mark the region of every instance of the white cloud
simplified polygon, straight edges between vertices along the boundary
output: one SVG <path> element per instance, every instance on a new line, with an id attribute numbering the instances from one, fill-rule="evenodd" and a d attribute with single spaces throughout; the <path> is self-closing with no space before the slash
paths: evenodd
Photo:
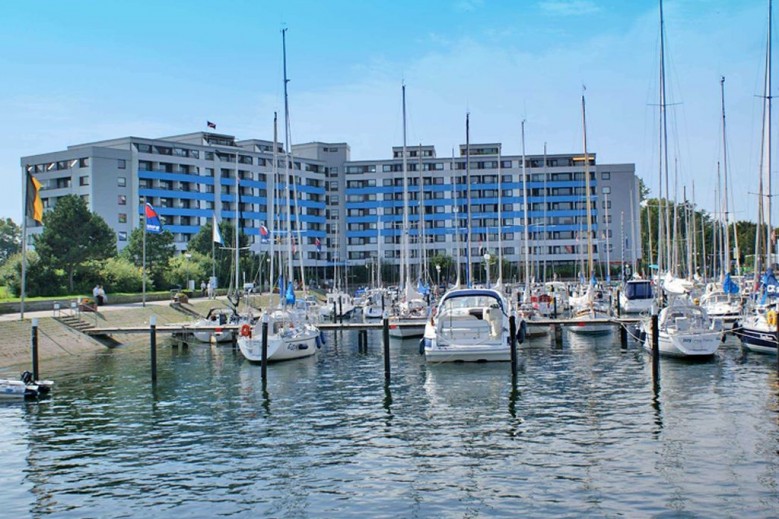
<path id="1" fill-rule="evenodd" d="M 482 7 L 484 3 L 483 0 L 460 0 L 454 3 L 454 8 L 456 12 L 471 12 L 477 9 Z"/>

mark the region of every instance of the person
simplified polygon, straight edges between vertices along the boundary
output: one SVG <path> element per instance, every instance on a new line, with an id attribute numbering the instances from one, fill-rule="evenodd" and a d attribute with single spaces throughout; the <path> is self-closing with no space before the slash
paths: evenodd
<path id="1" fill-rule="evenodd" d="M 98 293 L 97 298 L 98 306 L 107 304 L 107 297 L 102 285 L 98 285 Z"/>
<path id="2" fill-rule="evenodd" d="M 207 287 L 208 294 L 208 298 L 210 299 L 214 299 L 215 297 L 214 291 L 213 280 L 209 280 Z"/>
<path id="3" fill-rule="evenodd" d="M 201 296 L 203 297 L 207 296 L 206 295 L 207 286 L 205 281 L 201 281 Z"/>
<path id="4" fill-rule="evenodd" d="M 99 285 L 95 285 L 92 292 L 93 296 L 93 301 L 94 299 L 95 304 L 99 306 L 100 302 L 99 297 Z"/>

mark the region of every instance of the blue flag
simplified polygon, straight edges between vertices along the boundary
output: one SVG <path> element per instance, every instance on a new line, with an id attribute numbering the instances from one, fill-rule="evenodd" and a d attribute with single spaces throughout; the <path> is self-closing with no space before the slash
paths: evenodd
<path id="1" fill-rule="evenodd" d="M 160 234 L 162 231 L 162 225 L 160 221 L 159 216 L 155 210 L 150 203 L 145 203 L 145 210 L 146 232 L 154 234 Z"/>
<path id="2" fill-rule="evenodd" d="M 285 295 L 286 299 L 286 303 L 289 305 L 294 305 L 296 300 L 293 288 L 293 284 L 290 280 L 287 285 L 287 290 Z"/>

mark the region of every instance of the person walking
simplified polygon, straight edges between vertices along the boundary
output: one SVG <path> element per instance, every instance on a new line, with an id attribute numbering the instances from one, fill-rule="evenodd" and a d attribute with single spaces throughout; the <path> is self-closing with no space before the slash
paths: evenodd
<path id="1" fill-rule="evenodd" d="M 92 292 L 94 301 L 96 306 L 100 306 L 100 300 L 99 293 L 100 287 L 99 285 L 95 285 Z"/>
<path id="2" fill-rule="evenodd" d="M 201 281 L 201 297 L 205 297 L 207 293 L 207 285 L 205 281 Z"/>
<path id="3" fill-rule="evenodd" d="M 208 298 L 210 299 L 214 299 L 215 297 L 214 283 L 213 280 L 209 280 L 207 287 L 208 294 Z"/>

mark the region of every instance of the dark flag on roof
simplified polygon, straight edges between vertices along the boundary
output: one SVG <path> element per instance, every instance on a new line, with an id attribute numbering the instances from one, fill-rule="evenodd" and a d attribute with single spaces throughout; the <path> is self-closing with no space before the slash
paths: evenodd
<path id="1" fill-rule="evenodd" d="M 216 124 L 210 121 L 207 121 L 207 124 L 208 128 L 215 129 L 216 129 Z"/>

